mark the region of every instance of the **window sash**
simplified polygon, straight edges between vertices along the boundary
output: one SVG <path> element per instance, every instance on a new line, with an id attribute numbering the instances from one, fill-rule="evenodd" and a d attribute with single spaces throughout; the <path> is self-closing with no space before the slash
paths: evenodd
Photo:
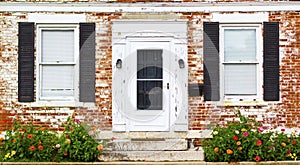
<path id="1" fill-rule="evenodd" d="M 233 61 L 238 62 L 253 61 L 257 61 L 257 54 L 256 33 L 256 29 L 224 29 L 224 62 L 228 62 Z"/>
<path id="2" fill-rule="evenodd" d="M 55 101 L 53 100 L 62 101 L 74 101 L 78 100 L 79 72 L 79 66 L 78 62 L 79 54 L 79 30 L 78 25 L 38 25 L 38 37 L 39 41 L 38 52 L 39 53 L 38 60 L 38 88 L 37 94 L 38 100 L 43 101 Z M 49 37 L 50 41 L 44 42 L 44 37 Z M 65 40 L 61 41 L 53 42 L 57 36 L 58 40 Z M 64 49 L 58 48 L 63 45 Z M 44 31 L 49 33 L 45 35 Z M 52 45 L 55 48 L 51 48 Z M 58 53 L 52 53 L 54 52 L 60 52 Z"/>
<path id="3" fill-rule="evenodd" d="M 227 95 L 257 95 L 257 64 L 225 64 L 224 67 L 224 94 Z"/>
<path id="4" fill-rule="evenodd" d="M 257 99 L 261 98 L 261 87 L 262 81 L 261 75 L 262 68 L 261 57 L 262 51 L 260 46 L 262 41 L 261 25 L 245 24 L 241 25 L 233 24 L 224 24 L 220 26 L 220 42 L 221 74 L 221 96 L 226 100 L 239 99 L 237 100 Z M 231 57 L 232 58 L 226 58 L 225 55 L 226 54 L 225 49 L 225 41 L 226 43 L 225 34 L 225 30 L 239 30 L 247 32 L 252 32 L 253 36 L 254 34 L 255 41 L 255 45 L 253 45 L 254 41 L 250 42 L 252 45 L 252 54 L 245 57 L 235 59 Z M 238 70 L 234 73 L 227 72 L 234 68 Z M 231 79 L 229 78 L 235 75 L 238 76 L 239 74 L 244 77 L 235 77 Z M 239 70 L 246 70 L 244 71 L 248 72 L 243 75 Z M 254 69 L 254 73 L 250 72 L 250 65 L 253 71 Z M 257 82 L 249 85 L 249 81 Z M 245 86 L 250 86 L 246 89 Z M 254 46 L 255 48 L 254 52 L 253 50 Z M 255 35 L 253 32 L 255 30 Z M 240 69 L 236 68 L 241 67 Z M 231 84 L 232 85 L 226 85 Z"/>
<path id="5" fill-rule="evenodd" d="M 72 29 L 60 30 L 44 29 L 40 32 L 42 32 L 41 40 L 42 44 L 41 45 L 41 49 L 42 53 L 41 62 L 54 62 L 58 63 L 65 62 L 74 62 L 74 30 Z"/>
<path id="6" fill-rule="evenodd" d="M 72 65 L 41 65 L 41 97 L 57 97 L 62 96 L 69 97 L 74 96 L 74 66 Z"/>

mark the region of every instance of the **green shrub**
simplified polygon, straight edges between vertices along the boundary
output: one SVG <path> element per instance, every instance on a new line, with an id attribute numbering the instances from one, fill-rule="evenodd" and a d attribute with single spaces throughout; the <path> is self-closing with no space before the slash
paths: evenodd
<path id="1" fill-rule="evenodd" d="M 20 124 L 20 122 L 15 119 L 13 123 L 12 128 L 7 130 L 4 138 L 0 138 L 0 161 L 7 162 L 40 162 L 63 161 L 68 161 L 72 162 L 77 161 L 82 161 L 86 162 L 91 161 L 96 161 L 98 156 L 102 153 L 103 147 L 103 143 L 99 143 L 94 139 L 97 133 L 97 131 L 93 129 L 86 123 L 80 123 L 79 120 L 75 120 L 70 116 L 67 121 L 63 125 L 64 129 L 63 133 L 59 136 L 55 131 L 46 130 L 45 128 L 35 126 L 32 123 L 28 124 Z"/>
<path id="2" fill-rule="evenodd" d="M 95 137 L 97 133 L 95 129 L 92 129 L 89 125 L 85 123 L 81 123 L 77 120 L 72 120 L 70 117 L 65 124 L 64 122 L 65 130 L 59 139 L 58 143 L 56 145 L 57 153 L 63 157 L 59 157 L 64 161 L 81 161 L 85 162 L 94 161 L 96 160 L 98 155 L 100 155 L 103 149 L 103 145 L 95 141 Z"/>
<path id="3" fill-rule="evenodd" d="M 263 130 L 259 123 L 252 119 L 248 119 L 240 114 L 238 110 L 237 115 L 241 121 L 237 122 L 230 122 L 225 126 L 216 126 L 213 130 L 211 139 L 208 139 L 203 142 L 203 147 L 206 161 L 213 162 L 225 162 L 248 161 L 269 161 L 292 160 L 297 160 L 300 152 L 298 149 L 300 147 L 298 134 L 294 132 L 290 135 L 285 134 L 283 129 L 282 132 L 268 132 L 262 134 Z"/>

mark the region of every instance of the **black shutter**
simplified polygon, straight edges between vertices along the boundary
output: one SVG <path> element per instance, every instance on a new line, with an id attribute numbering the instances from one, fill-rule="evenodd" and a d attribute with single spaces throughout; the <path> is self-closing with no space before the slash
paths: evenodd
<path id="1" fill-rule="evenodd" d="M 279 85 L 279 23 L 277 22 L 264 22 L 264 56 L 263 60 L 264 78 L 264 100 L 267 101 L 279 101 L 279 90 L 280 92 Z"/>
<path id="2" fill-rule="evenodd" d="M 34 23 L 28 22 L 19 22 L 18 37 L 18 101 L 21 102 L 33 102 L 34 100 Z"/>
<path id="3" fill-rule="evenodd" d="M 80 102 L 95 102 L 95 24 L 93 23 L 80 23 L 80 80 L 79 84 Z"/>
<path id="4" fill-rule="evenodd" d="M 207 101 L 218 101 L 220 100 L 219 73 L 219 23 L 217 22 L 204 22 L 203 35 L 204 39 L 203 43 L 204 45 L 203 51 L 204 57 L 204 100 Z"/>

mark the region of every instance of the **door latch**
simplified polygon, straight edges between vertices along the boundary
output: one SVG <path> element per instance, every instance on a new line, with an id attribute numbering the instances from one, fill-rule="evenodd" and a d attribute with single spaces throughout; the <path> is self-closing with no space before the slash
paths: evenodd
<path id="1" fill-rule="evenodd" d="M 169 83 L 167 83 L 167 89 L 169 89 Z"/>

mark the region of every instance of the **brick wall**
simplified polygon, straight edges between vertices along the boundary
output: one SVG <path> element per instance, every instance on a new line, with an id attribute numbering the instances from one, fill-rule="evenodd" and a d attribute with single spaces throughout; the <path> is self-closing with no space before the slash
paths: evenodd
<path id="1" fill-rule="evenodd" d="M 216 123 L 221 124 L 226 124 L 227 121 L 236 120 L 235 115 L 236 109 L 240 109 L 243 114 L 249 117 L 251 117 L 261 122 L 266 129 L 275 129 L 278 127 L 286 127 L 291 128 L 296 127 L 300 127 L 300 109 L 299 105 L 300 97 L 300 81 L 299 83 L 300 74 L 299 70 L 300 64 L 300 55 L 300 12 L 272 12 L 269 17 L 269 21 L 279 22 L 280 24 L 280 74 L 281 102 L 270 103 L 264 106 L 216 106 L 207 104 L 204 102 L 202 97 L 189 97 L 189 123 L 190 129 L 205 129 L 214 126 Z M 209 21 L 210 17 L 208 13 L 191 13 L 184 16 L 189 19 L 189 83 L 202 83 L 203 70 L 202 65 L 202 44 L 197 44 L 198 42 L 202 43 L 202 21 Z"/>
<path id="2" fill-rule="evenodd" d="M 0 91 L 0 130 L 5 129 L 6 122 L 10 122 L 11 117 L 20 117 L 23 122 L 33 121 L 37 124 L 55 129 L 60 129 L 58 125 L 74 112 L 77 114 L 78 119 L 89 121 L 95 126 L 103 130 L 111 130 L 112 124 L 112 103 L 111 96 L 112 72 L 111 60 L 112 56 L 111 35 L 111 19 L 122 19 L 125 15 L 121 13 L 86 13 L 87 22 L 96 22 L 96 106 L 68 107 L 40 107 L 30 106 L 24 103 L 18 103 L 17 98 L 17 65 L 18 49 L 17 22 L 27 22 L 27 13 L 17 12 L 5 12 L 0 14 L 0 27 L 1 31 L 0 40 L 0 80 L 1 84 Z M 203 101 L 203 97 L 189 97 L 189 128 L 192 130 L 205 129 L 209 128 L 217 123 L 224 124 L 229 120 L 235 119 L 234 112 L 236 108 L 241 109 L 242 113 L 250 117 L 253 117 L 262 122 L 266 128 L 275 128 L 279 126 L 294 127 L 300 127 L 300 110 L 299 106 L 300 98 L 300 59 L 299 55 L 300 41 L 300 12 L 272 12 L 269 17 L 269 21 L 276 21 L 280 22 L 280 53 L 281 61 L 280 76 L 281 94 L 282 102 L 269 103 L 267 106 L 229 106 L 219 107 L 211 105 Z M 211 13 L 171 13 L 177 14 L 179 18 L 188 19 L 188 39 L 189 83 L 203 83 L 203 41 L 202 30 L 204 21 L 210 21 L 211 17 Z M 46 13 L 49 14 L 57 14 L 55 13 Z"/>

